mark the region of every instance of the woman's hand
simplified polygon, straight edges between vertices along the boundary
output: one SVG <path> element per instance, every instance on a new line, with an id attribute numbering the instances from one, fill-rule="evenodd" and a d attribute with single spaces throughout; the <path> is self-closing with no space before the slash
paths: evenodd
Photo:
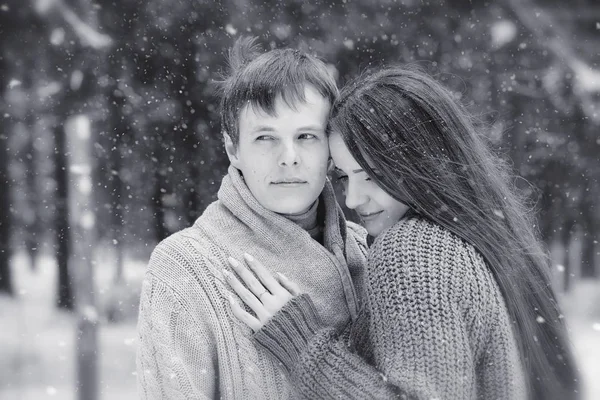
<path id="1" fill-rule="evenodd" d="M 301 293 L 299 287 L 282 274 L 277 272 L 277 279 L 258 261 L 248 254 L 243 255 L 246 262 L 258 279 L 240 262 L 229 256 L 228 260 L 231 266 L 244 283 L 243 285 L 235 276 L 225 269 L 223 271 L 226 280 L 248 307 L 254 311 L 254 316 L 248 312 L 230 296 L 229 300 L 231 304 L 233 313 L 237 318 L 256 332 L 293 297 Z"/>

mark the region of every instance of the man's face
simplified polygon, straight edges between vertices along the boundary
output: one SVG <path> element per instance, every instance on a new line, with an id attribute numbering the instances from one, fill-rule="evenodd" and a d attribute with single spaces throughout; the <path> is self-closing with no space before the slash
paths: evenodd
<path id="1" fill-rule="evenodd" d="M 239 139 L 237 148 L 226 144 L 227 152 L 232 165 L 242 171 L 246 184 L 258 202 L 271 211 L 283 214 L 299 214 L 307 211 L 321 193 L 326 179 L 329 152 L 326 128 L 330 107 L 328 100 L 320 95 L 313 87 L 306 85 L 305 90 L 305 102 L 300 102 L 291 109 L 280 96 L 275 103 L 275 116 L 271 116 L 257 107 L 247 106 L 241 110 L 239 120 Z"/>

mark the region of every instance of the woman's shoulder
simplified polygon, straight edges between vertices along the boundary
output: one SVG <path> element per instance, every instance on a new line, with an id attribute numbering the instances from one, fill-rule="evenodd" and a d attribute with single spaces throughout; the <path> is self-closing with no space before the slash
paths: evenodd
<path id="1" fill-rule="evenodd" d="M 412 246 L 418 246 L 419 250 L 425 251 L 434 249 L 427 247 L 431 244 L 440 244 L 463 247 L 469 247 L 470 245 L 448 229 L 425 217 L 417 214 L 412 214 L 402 219 L 379 235 L 375 240 L 373 244 L 373 250 L 384 251 L 391 249 L 397 249 L 399 246 L 405 248 Z"/>
<path id="2" fill-rule="evenodd" d="M 414 214 L 401 220 L 378 236 L 370 250 L 370 264 L 378 264 L 380 269 L 384 263 L 389 268 L 402 268 L 408 273 L 419 274 L 432 274 L 452 280 L 473 278 L 478 280 L 489 274 L 485 261 L 479 252 L 470 244 L 448 229 L 425 217 Z"/>

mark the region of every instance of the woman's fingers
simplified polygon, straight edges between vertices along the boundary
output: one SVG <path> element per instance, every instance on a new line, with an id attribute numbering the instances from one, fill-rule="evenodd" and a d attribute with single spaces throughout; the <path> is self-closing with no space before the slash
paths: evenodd
<path id="1" fill-rule="evenodd" d="M 229 284 L 242 300 L 242 301 L 252 309 L 259 318 L 264 317 L 266 312 L 265 308 L 259 299 L 251 292 L 230 272 L 226 270 L 222 270 L 224 275 Z"/>
<path id="2" fill-rule="evenodd" d="M 264 294 L 266 290 L 264 286 L 254 276 L 251 271 L 244 267 L 240 262 L 231 257 L 227 259 L 232 267 L 244 282 L 249 290 L 258 298 L 259 298 Z"/>
<path id="3" fill-rule="evenodd" d="M 262 324 L 259 320 L 244 310 L 241 305 L 236 302 L 230 294 L 229 297 L 229 301 L 231 305 L 232 311 L 235 317 L 242 322 L 250 327 L 255 332 L 261 328 Z"/>
<path id="4" fill-rule="evenodd" d="M 237 274 L 241 278 L 245 285 L 231 272 L 223 269 L 223 274 L 231 287 L 241 299 L 257 316 L 253 316 L 244 310 L 242 306 L 230 299 L 234 315 L 241 321 L 257 331 L 293 297 L 301 293 L 299 286 L 279 272 L 276 278 L 258 261 L 246 253 L 244 257 L 251 271 L 245 267 L 240 262 L 229 256 L 229 262 Z"/>
<path id="5" fill-rule="evenodd" d="M 282 286 L 294 296 L 300 295 L 302 293 L 300 287 L 295 283 L 290 280 L 284 275 L 283 274 L 278 272 L 277 274 L 279 282 L 280 282 Z"/>
<path id="6" fill-rule="evenodd" d="M 244 253 L 244 258 L 247 263 L 266 288 L 272 293 L 276 293 L 282 289 L 282 287 L 279 283 L 273 276 L 269 270 L 260 262 L 248 253 Z"/>

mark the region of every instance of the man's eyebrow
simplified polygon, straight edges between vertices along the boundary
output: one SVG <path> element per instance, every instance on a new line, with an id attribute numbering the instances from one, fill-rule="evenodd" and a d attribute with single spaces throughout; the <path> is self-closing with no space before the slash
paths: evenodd
<path id="1" fill-rule="evenodd" d="M 299 131 L 308 131 L 306 130 L 321 132 L 325 129 L 321 126 L 315 125 L 306 125 L 308 126 L 304 126 L 297 129 Z"/>
<path id="2" fill-rule="evenodd" d="M 256 126 L 253 130 L 252 128 L 252 132 L 275 132 L 275 130 L 272 126 L 264 125 L 258 125 L 260 126 Z"/>

